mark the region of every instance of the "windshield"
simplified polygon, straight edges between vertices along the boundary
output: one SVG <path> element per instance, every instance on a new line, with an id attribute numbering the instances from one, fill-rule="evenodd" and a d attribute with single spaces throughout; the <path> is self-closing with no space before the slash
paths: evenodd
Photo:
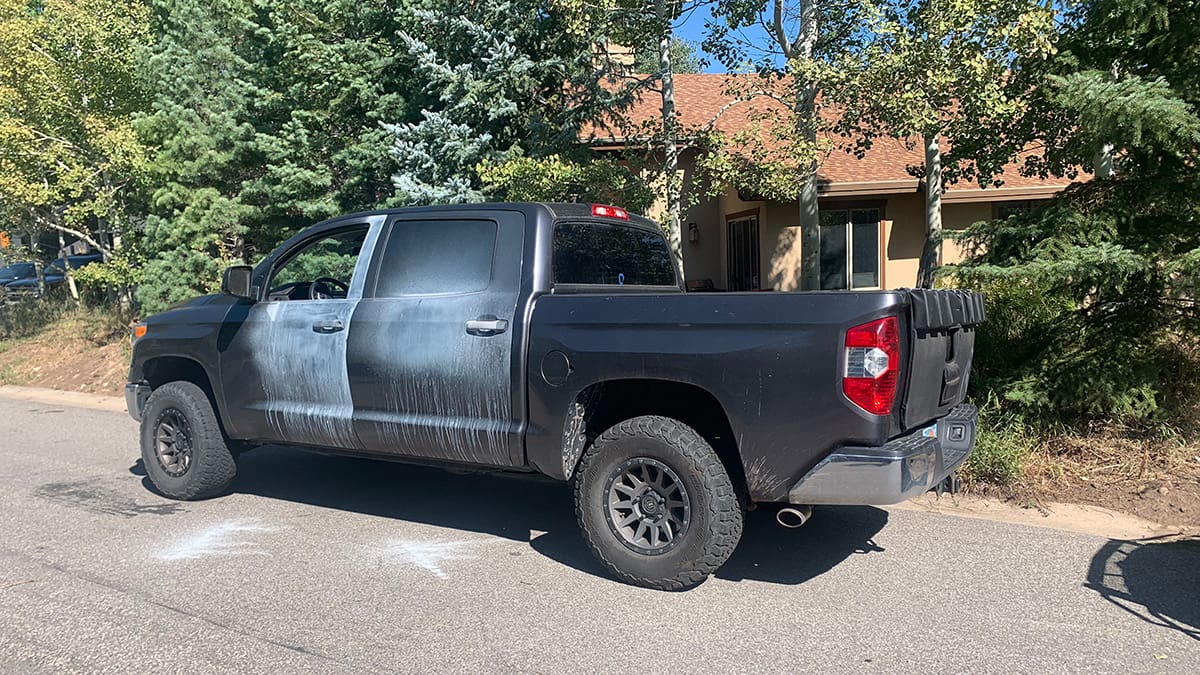
<path id="1" fill-rule="evenodd" d="M 31 263 L 17 263 L 4 268 L 0 270 L 0 279 L 18 279 L 34 276 L 34 265 Z"/>

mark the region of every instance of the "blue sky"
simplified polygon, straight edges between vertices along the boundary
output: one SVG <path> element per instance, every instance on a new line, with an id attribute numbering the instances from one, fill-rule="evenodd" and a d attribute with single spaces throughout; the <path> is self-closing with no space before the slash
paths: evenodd
<path id="1" fill-rule="evenodd" d="M 713 73 L 722 73 L 727 71 L 715 58 L 703 51 L 701 44 L 706 35 L 706 24 L 711 18 L 711 4 L 705 3 L 684 12 L 674 26 L 676 37 L 692 42 L 696 46 L 701 58 L 708 62 L 704 72 Z M 742 34 L 757 44 L 766 44 L 771 40 L 762 29 L 756 26 L 743 30 Z M 752 56 L 760 57 L 764 54 L 759 53 Z"/>

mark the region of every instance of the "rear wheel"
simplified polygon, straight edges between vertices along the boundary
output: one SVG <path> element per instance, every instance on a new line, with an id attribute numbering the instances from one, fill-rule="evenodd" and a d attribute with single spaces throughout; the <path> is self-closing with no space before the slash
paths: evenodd
<path id="1" fill-rule="evenodd" d="M 683 590 L 701 582 L 728 560 L 741 537 L 743 513 L 726 470 L 709 444 L 691 428 L 676 420 L 655 416 L 645 416 L 626 420 L 603 433 L 584 456 L 576 475 L 576 510 L 585 539 L 594 554 L 611 573 L 630 584 L 665 590 Z"/>
<path id="2" fill-rule="evenodd" d="M 168 383 L 154 390 L 148 399 L 141 420 L 141 454 L 148 477 L 161 493 L 174 499 L 191 500 L 212 497 L 225 491 L 236 473 L 236 465 L 221 430 L 211 403 L 202 389 L 191 382 L 177 381 Z"/>

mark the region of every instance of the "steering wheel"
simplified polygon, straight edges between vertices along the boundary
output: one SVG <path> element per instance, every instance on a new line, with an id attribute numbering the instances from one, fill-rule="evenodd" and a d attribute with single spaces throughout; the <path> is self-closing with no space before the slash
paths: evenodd
<path id="1" fill-rule="evenodd" d="M 309 287 L 309 297 L 314 300 L 340 298 L 345 298 L 348 293 L 348 285 L 340 280 L 329 277 L 319 277 L 312 282 Z"/>

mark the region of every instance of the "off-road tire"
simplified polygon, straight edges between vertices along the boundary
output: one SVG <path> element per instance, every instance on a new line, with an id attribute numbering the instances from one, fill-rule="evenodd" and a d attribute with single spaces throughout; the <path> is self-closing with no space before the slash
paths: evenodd
<path id="1" fill-rule="evenodd" d="M 582 457 L 575 476 L 576 512 L 584 538 L 592 552 L 608 571 L 621 580 L 639 586 L 662 590 L 685 590 L 702 582 L 728 560 L 739 542 L 743 527 L 744 514 L 727 471 L 710 445 L 693 429 L 677 420 L 659 416 L 643 416 L 626 420 L 605 431 Z M 629 547 L 610 526 L 605 497 L 610 478 L 625 462 L 635 458 L 649 458 L 665 465 L 675 473 L 686 488 L 690 504 L 690 521 L 679 542 L 666 552 L 655 555 L 640 553 Z"/>
<path id="2" fill-rule="evenodd" d="M 147 401 L 141 420 L 140 438 L 142 459 L 148 476 L 157 490 L 167 497 L 180 500 L 197 500 L 212 497 L 224 493 L 236 474 L 236 463 L 227 445 L 210 400 L 199 386 L 187 381 L 176 381 L 162 385 L 153 391 Z M 169 474 L 157 457 L 155 436 L 159 422 L 168 411 L 178 411 L 187 422 L 191 445 L 190 464 L 182 475 L 174 476 Z"/>

